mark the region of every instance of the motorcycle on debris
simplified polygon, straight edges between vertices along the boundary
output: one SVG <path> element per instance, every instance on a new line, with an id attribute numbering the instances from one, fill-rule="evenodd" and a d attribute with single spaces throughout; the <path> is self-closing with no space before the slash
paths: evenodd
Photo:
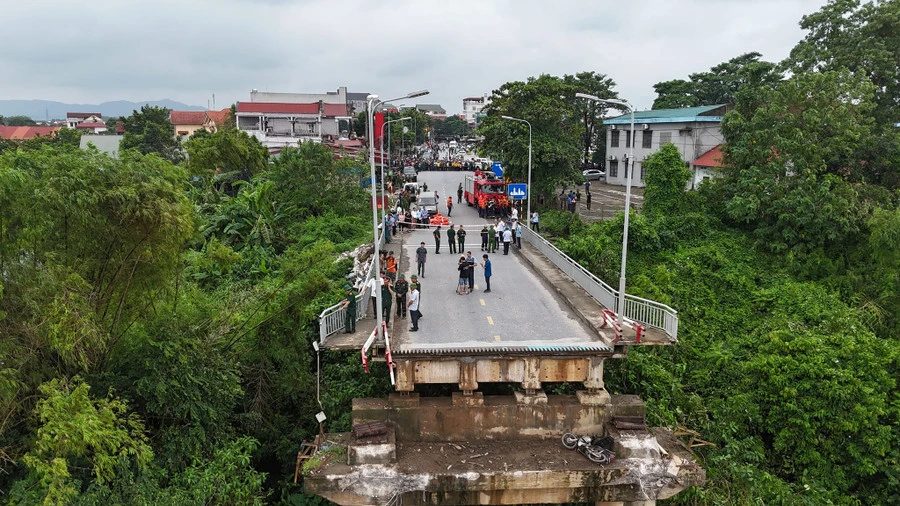
<path id="1" fill-rule="evenodd" d="M 571 433 L 565 433 L 562 437 L 562 444 L 568 449 L 577 451 L 581 453 L 591 461 L 600 464 L 608 464 L 615 460 L 615 454 L 611 451 L 612 443 L 612 438 L 608 436 L 600 439 L 595 442 L 590 436 L 577 436 Z"/>

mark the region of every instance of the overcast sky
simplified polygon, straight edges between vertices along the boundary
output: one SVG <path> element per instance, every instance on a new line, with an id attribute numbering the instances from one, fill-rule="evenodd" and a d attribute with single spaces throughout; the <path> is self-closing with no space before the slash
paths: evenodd
<path id="1" fill-rule="evenodd" d="M 93 0 L 85 3 L 66 0 L 37 0 L 22 2 L 3 0 L 0 15 L 5 50 L 0 51 L 0 99 L 40 99 L 87 103 L 115 100 L 152 100 L 168 98 L 203 107 L 214 92 L 219 108 L 249 97 L 250 88 L 282 92 L 321 92 L 347 86 L 350 91 L 375 93 L 385 100 L 424 87 L 432 92 L 418 102 L 439 103 L 451 113 L 461 112 L 461 98 L 489 93 L 506 82 L 546 73 L 557 75 L 596 70 L 615 80 L 618 93 L 641 109 L 649 108 L 655 96 L 651 85 L 659 81 L 685 77 L 745 52 L 758 51 L 771 62 L 783 59 L 803 34 L 798 25 L 801 16 L 817 11 L 826 0 L 646 0 L 633 2 L 598 0 L 219 0 Z"/>

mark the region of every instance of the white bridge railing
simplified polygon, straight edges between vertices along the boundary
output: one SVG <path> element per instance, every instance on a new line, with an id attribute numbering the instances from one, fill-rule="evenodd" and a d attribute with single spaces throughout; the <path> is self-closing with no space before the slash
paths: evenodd
<path id="1" fill-rule="evenodd" d="M 552 244 L 530 229 L 522 226 L 522 236 L 524 240 L 533 246 L 607 309 L 616 310 L 618 298 L 618 291 L 614 289 L 575 261 Z M 641 324 L 664 331 L 672 340 L 677 340 L 678 322 L 677 311 L 664 304 L 625 293 L 624 316 Z"/>
<path id="2" fill-rule="evenodd" d="M 345 324 L 346 308 L 341 308 L 343 301 L 323 310 L 318 317 L 320 330 L 320 343 L 325 344 L 327 338 L 333 334 L 344 330 Z M 356 297 L 356 307 L 357 305 L 356 317 L 357 321 L 361 320 L 365 316 L 370 298 L 371 300 L 368 285 Z M 384 245 L 384 235 L 383 230 L 379 230 L 379 237 L 373 254 L 377 256 Z M 367 270 L 365 278 L 366 282 L 374 276 L 374 257 Z"/>

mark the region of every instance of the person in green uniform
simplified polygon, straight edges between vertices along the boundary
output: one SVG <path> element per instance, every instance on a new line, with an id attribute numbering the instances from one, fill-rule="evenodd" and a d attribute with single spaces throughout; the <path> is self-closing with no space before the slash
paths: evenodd
<path id="1" fill-rule="evenodd" d="M 396 316 L 399 318 L 407 318 L 407 295 L 409 291 L 409 285 L 405 278 L 405 274 L 400 273 L 398 279 L 393 288 L 395 295 L 397 307 L 396 312 Z"/>
<path id="2" fill-rule="evenodd" d="M 488 253 L 494 253 L 497 248 L 497 236 L 496 231 L 493 225 L 490 225 L 488 232 Z"/>
<path id="3" fill-rule="evenodd" d="M 346 309 L 345 314 L 345 333 L 354 333 L 356 324 L 356 314 L 357 308 L 356 299 L 356 295 L 350 285 L 347 284 L 343 287 L 346 293 L 346 297 L 343 302 L 341 308 Z"/>
<path id="4" fill-rule="evenodd" d="M 447 235 L 450 253 L 456 253 L 456 232 L 454 228 L 454 225 L 450 225 L 450 227 L 447 231 Z"/>
<path id="5" fill-rule="evenodd" d="M 382 314 L 385 324 L 389 324 L 389 320 L 391 315 L 391 309 L 392 303 L 395 293 L 393 290 L 390 278 L 385 274 L 383 277 L 383 282 L 381 287 L 382 293 L 381 292 L 382 306 Z"/>
<path id="6" fill-rule="evenodd" d="M 435 254 L 440 254 L 440 248 L 441 230 L 441 226 L 439 225 L 433 230 L 433 234 L 435 242 Z"/>
<path id="7" fill-rule="evenodd" d="M 458 248 L 458 252 L 463 252 L 465 247 L 464 245 L 465 239 L 467 233 L 461 224 L 456 234 L 457 238 Z"/>

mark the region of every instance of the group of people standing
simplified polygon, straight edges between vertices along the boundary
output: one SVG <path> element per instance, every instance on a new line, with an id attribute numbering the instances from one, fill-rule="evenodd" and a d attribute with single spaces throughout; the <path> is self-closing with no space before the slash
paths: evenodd
<path id="1" fill-rule="evenodd" d="M 472 293 L 475 286 L 474 282 L 476 262 L 470 250 L 465 255 L 460 257 L 458 265 L 459 279 L 456 293 L 460 295 L 467 295 Z M 483 267 L 486 287 L 484 293 L 490 293 L 490 279 L 492 275 L 492 266 L 488 254 L 481 255 L 484 261 L 477 265 Z"/>

